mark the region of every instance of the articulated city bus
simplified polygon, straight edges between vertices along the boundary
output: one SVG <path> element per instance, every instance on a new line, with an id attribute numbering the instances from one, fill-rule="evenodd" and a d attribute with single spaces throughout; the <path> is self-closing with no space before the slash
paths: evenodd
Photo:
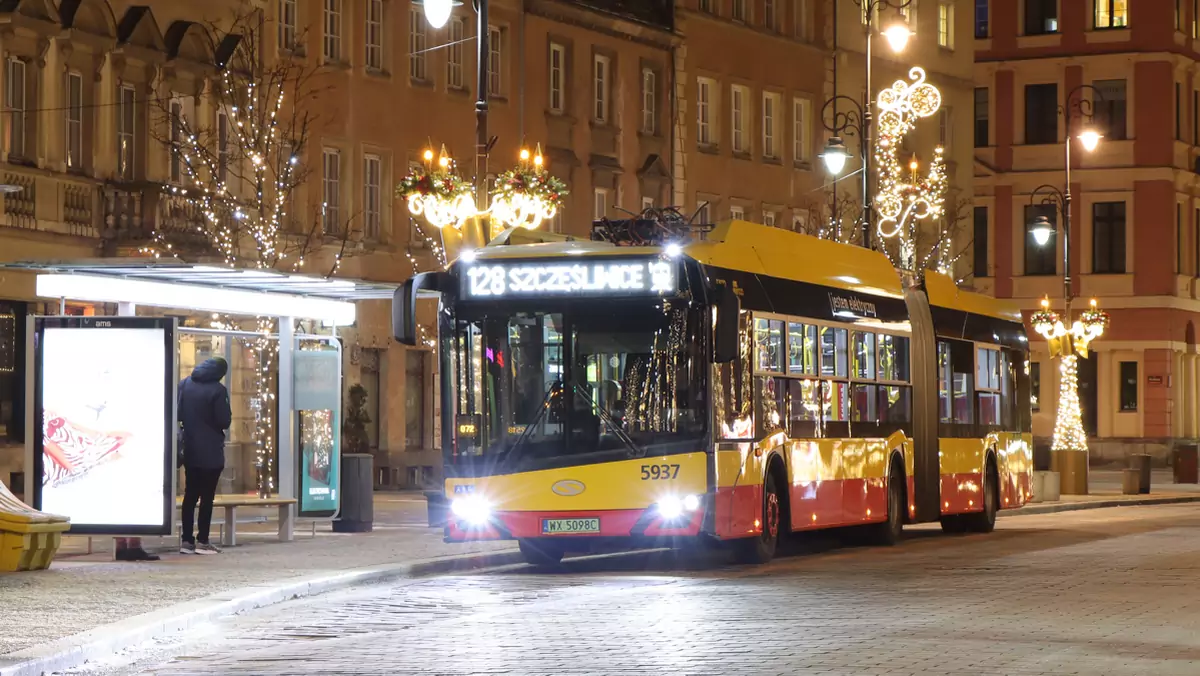
<path id="1" fill-rule="evenodd" d="M 883 545 L 897 542 L 904 524 L 940 521 L 945 531 L 991 531 L 998 509 L 1019 507 L 1030 494 L 1032 463 L 1028 347 L 1019 311 L 991 298 L 961 290 L 948 278 L 930 272 L 921 289 L 906 285 L 884 254 L 742 221 L 720 224 L 704 239 L 622 247 L 600 241 L 547 241 L 517 245 L 506 236 L 457 260 L 446 272 L 420 274 L 397 292 L 394 320 L 397 339 L 413 345 L 417 294 L 440 294 L 439 335 L 448 542 L 515 538 L 529 561 L 543 564 L 601 543 L 730 542 L 747 562 L 769 561 L 782 534 L 810 529 L 861 526 Z"/>

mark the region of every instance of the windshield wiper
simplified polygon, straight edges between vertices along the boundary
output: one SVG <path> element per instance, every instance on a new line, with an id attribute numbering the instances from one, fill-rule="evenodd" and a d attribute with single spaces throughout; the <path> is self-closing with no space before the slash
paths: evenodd
<path id="1" fill-rule="evenodd" d="M 539 409 L 533 420 L 527 425 L 513 445 L 507 449 L 507 453 L 511 455 L 515 453 L 528 438 L 531 434 L 532 430 L 537 426 L 550 408 L 551 401 L 556 393 L 561 393 L 563 385 L 562 380 L 555 380 L 549 387 L 539 407 Z"/>
<path id="2" fill-rule="evenodd" d="M 573 392 L 582 396 L 598 413 L 601 419 L 607 424 L 614 434 L 627 448 L 629 458 L 641 458 L 646 456 L 646 451 L 637 444 L 617 423 L 610 413 L 587 393 L 585 389 L 576 384 L 572 383 Z"/>

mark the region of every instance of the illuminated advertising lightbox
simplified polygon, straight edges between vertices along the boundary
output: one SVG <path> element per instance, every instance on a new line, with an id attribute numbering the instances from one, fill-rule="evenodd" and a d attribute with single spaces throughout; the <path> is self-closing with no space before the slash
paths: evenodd
<path id="1" fill-rule="evenodd" d="M 590 261 L 529 261 L 473 264 L 462 271 L 462 297 L 469 299 L 495 299 L 544 296 L 581 296 L 598 297 L 671 295 L 678 291 L 678 264 L 661 258 Z"/>
<path id="2" fill-rule="evenodd" d="M 175 319 L 120 317 L 34 317 L 32 327 L 34 371 L 33 390 L 32 464 L 34 468 L 34 507 L 71 518 L 71 533 L 105 535 L 169 535 L 173 531 L 175 499 Z"/>
<path id="3" fill-rule="evenodd" d="M 299 450 L 298 493 L 298 515 L 307 518 L 336 516 L 340 505 L 340 459 L 341 399 L 341 353 L 336 349 L 326 348 L 313 350 L 303 349 L 294 352 L 294 405 L 297 412 Z"/>

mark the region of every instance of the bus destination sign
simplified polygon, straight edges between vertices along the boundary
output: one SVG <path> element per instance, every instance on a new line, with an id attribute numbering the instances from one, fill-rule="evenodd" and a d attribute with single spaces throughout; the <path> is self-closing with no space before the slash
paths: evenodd
<path id="1" fill-rule="evenodd" d="M 677 265 L 662 259 L 655 259 L 585 262 L 551 262 L 477 263 L 465 270 L 462 279 L 464 297 L 471 299 L 577 295 L 600 296 L 662 295 L 672 294 L 677 291 Z"/>

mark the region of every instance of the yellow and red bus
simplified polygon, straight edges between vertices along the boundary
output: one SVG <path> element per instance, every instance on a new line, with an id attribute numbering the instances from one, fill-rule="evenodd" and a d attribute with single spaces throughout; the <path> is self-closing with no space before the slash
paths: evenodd
<path id="1" fill-rule="evenodd" d="M 782 535 L 810 529 L 863 526 L 882 544 L 896 543 L 905 524 L 940 521 L 946 531 L 991 531 L 998 510 L 1019 507 L 1030 495 L 1032 456 L 1028 346 L 1019 310 L 998 300 L 959 289 L 949 278 L 930 272 L 920 286 L 907 284 L 882 253 L 742 221 L 719 224 L 705 239 L 621 247 L 599 241 L 544 241 L 519 245 L 507 236 L 460 258 L 445 272 L 419 274 L 397 292 L 393 324 L 398 341 L 414 344 L 417 295 L 439 294 L 439 346 L 447 542 L 516 539 L 529 561 L 544 564 L 603 543 L 636 545 L 694 540 L 730 542 L 748 562 L 770 560 Z"/>

